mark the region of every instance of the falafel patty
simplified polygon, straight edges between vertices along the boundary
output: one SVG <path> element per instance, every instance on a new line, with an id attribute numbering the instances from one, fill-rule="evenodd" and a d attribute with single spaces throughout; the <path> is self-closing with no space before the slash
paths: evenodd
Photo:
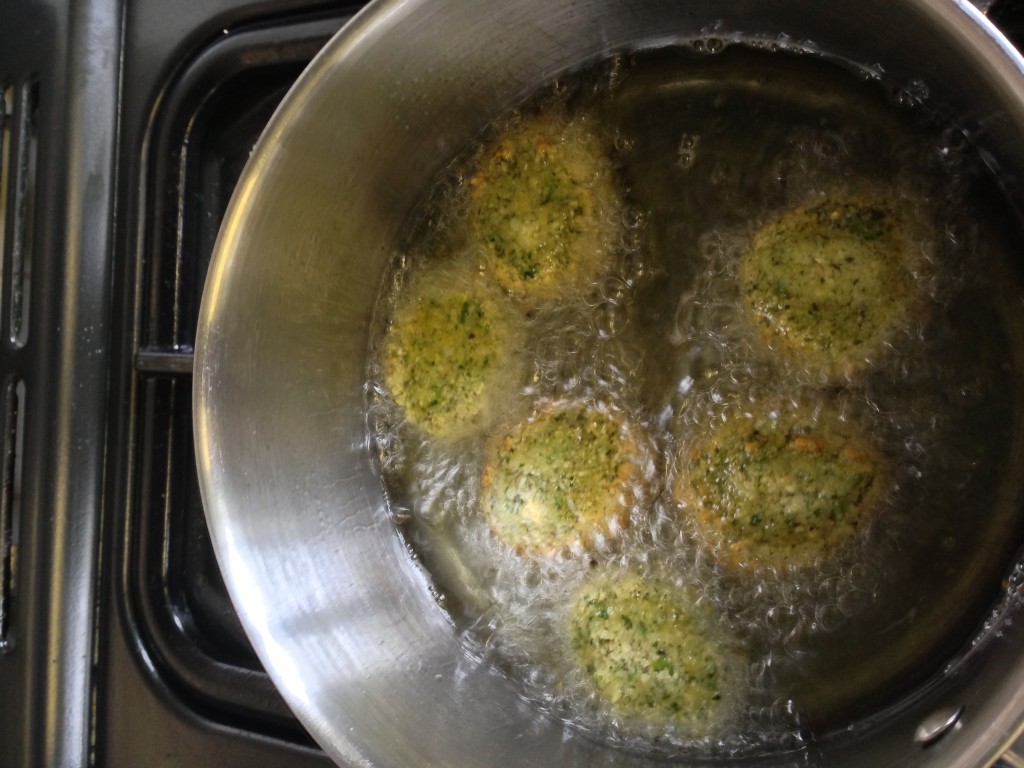
<path id="1" fill-rule="evenodd" d="M 767 345 L 834 378 L 849 375 L 871 364 L 898 329 L 906 324 L 915 297 L 906 224 L 891 201 L 881 194 L 834 194 L 787 211 L 759 229 L 740 264 L 740 294 Z"/>
<path id="2" fill-rule="evenodd" d="M 516 296 L 550 300 L 571 291 L 597 277 L 607 267 L 617 226 L 621 219 L 620 206 L 606 147 L 582 116 L 544 115 L 525 118 L 488 148 L 469 184 L 469 221 L 471 234 L 483 245 L 485 259 L 497 281 Z"/>
<path id="3" fill-rule="evenodd" d="M 518 425 L 492 442 L 482 479 L 482 507 L 495 535 L 517 549 L 547 552 L 578 542 L 586 545 L 596 535 L 613 533 L 628 521 L 629 509 L 636 496 L 642 473 L 638 459 L 638 444 L 626 434 L 622 420 L 592 406 L 554 407 Z"/>
<path id="4" fill-rule="evenodd" d="M 702 733 L 720 724 L 732 698 L 736 695 L 738 654 L 724 644 L 709 612 L 698 604 L 692 591 L 658 579 L 641 577 L 638 573 L 625 571 L 604 574 L 587 582 L 574 597 L 569 622 L 569 636 L 572 653 L 601 699 L 618 715 L 658 723 L 671 722 L 688 731 Z"/>
<path id="5" fill-rule="evenodd" d="M 437 281 L 425 281 L 422 290 L 411 291 L 406 301 L 398 307 L 384 342 L 382 359 L 386 385 L 396 403 L 403 408 L 409 420 L 434 437 L 455 437 L 484 422 L 492 390 L 507 373 L 507 365 L 512 356 L 514 332 L 511 327 L 511 313 L 502 306 L 502 298 L 477 285 L 446 287 Z"/>
<path id="6" fill-rule="evenodd" d="M 841 420 L 838 413 L 829 407 L 774 411 L 763 406 L 751 414 L 734 413 L 682 452 L 673 494 L 691 516 L 699 538 L 727 565 L 744 568 L 809 566 L 819 562 L 864 531 L 878 511 L 885 492 L 887 468 L 880 451 L 851 423 Z"/>

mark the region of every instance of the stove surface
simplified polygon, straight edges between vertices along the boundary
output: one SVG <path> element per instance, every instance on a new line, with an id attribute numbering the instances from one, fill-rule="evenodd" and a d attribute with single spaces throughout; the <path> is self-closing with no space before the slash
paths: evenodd
<path id="1" fill-rule="evenodd" d="M 360 4 L 288 0 L 6 0 L 0 6 L 0 484 L 0 768 L 246 765 L 251 768 L 331 765 L 283 703 L 248 644 L 219 578 L 199 497 L 191 430 L 191 354 L 202 287 L 221 216 L 250 150 L 280 99 L 327 39 L 358 11 Z M 1014 40 L 1024 40 L 1024 1 L 997 0 L 990 15 Z"/>
<path id="2" fill-rule="evenodd" d="M 16 2 L 0 6 L 0 240 L 4 245 L 0 288 L 0 560 L 0 766 L 329 765 L 289 711 L 256 660 L 230 606 L 210 548 L 195 475 L 191 430 L 191 350 L 201 290 L 220 217 L 251 148 L 285 90 L 358 5 L 277 0 Z"/>

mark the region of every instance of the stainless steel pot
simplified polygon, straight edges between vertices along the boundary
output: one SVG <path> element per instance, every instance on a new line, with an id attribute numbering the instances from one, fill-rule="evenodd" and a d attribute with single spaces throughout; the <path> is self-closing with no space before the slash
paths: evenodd
<path id="1" fill-rule="evenodd" d="M 642 766 L 650 760 L 589 741 L 552 719 L 539 718 L 499 674 L 466 658 L 435 601 L 429 583 L 394 532 L 366 438 L 364 384 L 370 316 L 382 279 L 421 193 L 465 141 L 543 82 L 614 50 L 654 46 L 683 39 L 739 33 L 795 41 L 884 70 L 892 82 L 926 82 L 931 102 L 954 113 L 1015 196 L 1024 177 L 1024 62 L 972 6 L 955 0 L 872 0 L 828 4 L 800 0 L 378 0 L 340 32 L 305 73 L 273 119 L 245 171 L 223 226 L 204 296 L 196 351 L 195 420 L 202 492 L 221 569 L 248 634 L 274 681 L 317 741 L 341 764 L 367 766 Z M 748 765 L 978 766 L 994 761 L 1016 734 L 1024 715 L 1024 622 L 1012 601 L 987 637 L 927 689 L 882 718 L 797 752 L 744 759 Z M 960 712 L 940 740 L 914 739 L 918 726 Z"/>

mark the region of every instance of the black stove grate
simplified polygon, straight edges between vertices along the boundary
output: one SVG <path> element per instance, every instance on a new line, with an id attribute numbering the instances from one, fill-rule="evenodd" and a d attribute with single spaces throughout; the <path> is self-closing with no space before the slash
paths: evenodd
<path id="1" fill-rule="evenodd" d="M 237 32 L 209 46 L 181 75 L 168 92 L 151 132 L 146 183 L 151 211 L 139 264 L 139 334 L 133 361 L 136 379 L 135 450 L 131 459 L 134 490 L 126 521 L 123 597 L 145 651 L 154 661 L 155 671 L 174 692 L 208 716 L 302 744 L 312 744 L 277 693 L 249 645 L 226 592 L 213 553 L 200 497 L 193 444 L 191 382 L 192 352 L 203 285 L 219 227 L 233 189 L 259 135 L 293 81 L 348 15 L 332 15 Z"/>
<path id="2" fill-rule="evenodd" d="M 31 282 L 38 158 L 38 82 L 34 76 L 24 76 L 0 85 L 0 248 L 2 254 L 0 301 L 0 333 L 14 357 L 27 342 Z M 0 392 L 0 652 L 9 649 L 13 639 L 13 610 L 17 585 L 24 422 L 25 382 L 20 374 L 8 374 Z M 18 369 L 5 359 L 5 367 Z"/>

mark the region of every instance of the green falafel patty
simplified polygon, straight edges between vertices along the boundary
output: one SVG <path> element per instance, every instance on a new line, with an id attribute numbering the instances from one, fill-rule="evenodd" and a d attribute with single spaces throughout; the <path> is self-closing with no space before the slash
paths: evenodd
<path id="1" fill-rule="evenodd" d="M 449 287 L 427 281 L 422 290 L 412 291 L 406 302 L 398 307 L 385 340 L 382 359 L 386 384 L 396 403 L 404 409 L 407 418 L 425 431 L 437 437 L 455 437 L 483 422 L 492 389 L 509 372 L 505 369 L 513 353 L 513 334 L 510 324 L 511 314 L 502 305 L 502 298 L 487 290 L 473 285 Z"/>
<path id="2" fill-rule="evenodd" d="M 854 195 L 833 194 L 817 201 L 791 209 L 758 230 L 740 265 L 740 293 L 764 341 L 772 348 L 832 377 L 840 377 L 864 368 L 881 353 L 895 331 L 906 324 L 915 297 L 906 227 L 896 209 L 882 194 Z"/>
<path id="3" fill-rule="evenodd" d="M 485 259 L 498 283 L 516 295 L 538 299 L 553 299 L 596 278 L 607 266 L 621 213 L 610 162 L 604 145 L 581 116 L 571 120 L 561 116 L 544 115 L 523 120 L 489 147 L 469 185 L 469 222 L 471 234 L 483 245 Z"/>
<path id="4" fill-rule="evenodd" d="M 534 419 L 520 423 L 492 443 L 482 479 L 484 512 L 496 536 L 518 549 L 547 552 L 578 542 L 586 544 L 596 535 L 612 533 L 628 521 L 628 514 L 642 476 L 636 442 L 626 435 L 622 421 L 595 408 L 581 407 L 558 407 L 544 412 Z"/>
<path id="5" fill-rule="evenodd" d="M 852 424 L 842 421 L 834 410 L 824 407 L 817 410 L 758 411 L 751 414 L 734 413 L 682 452 L 673 495 L 691 515 L 700 539 L 728 565 L 742 567 L 801 567 L 813 565 L 862 533 L 876 514 L 885 491 L 886 466 L 879 450 Z"/>
<path id="6" fill-rule="evenodd" d="M 603 575 L 585 584 L 574 597 L 569 623 L 570 649 L 600 698 L 619 716 L 659 723 L 671 722 L 689 731 L 701 733 L 720 725 L 736 686 L 736 653 L 719 640 L 709 612 L 697 603 L 691 591 L 660 580 L 643 578 L 637 573 L 623 572 Z"/>

